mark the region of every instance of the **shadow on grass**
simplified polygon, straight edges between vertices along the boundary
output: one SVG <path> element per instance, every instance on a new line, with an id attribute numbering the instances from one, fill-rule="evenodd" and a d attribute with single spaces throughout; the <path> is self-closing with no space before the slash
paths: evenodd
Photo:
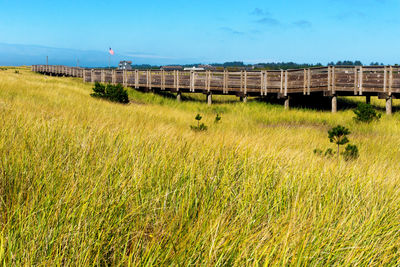
<path id="1" fill-rule="evenodd" d="M 300 96 L 290 97 L 290 107 L 293 108 L 306 109 L 322 111 L 331 111 L 331 97 L 315 96 L 305 96 Z M 359 98 L 359 101 L 355 101 L 355 100 L 344 97 L 338 97 L 337 102 L 337 109 L 342 111 L 347 110 L 352 110 L 356 108 L 360 102 L 365 102 L 365 98 Z M 275 97 L 271 97 L 265 98 L 257 97 L 259 98 L 254 98 L 250 101 L 265 102 L 277 105 L 283 105 L 284 101 L 283 99 L 278 99 Z M 385 107 L 374 105 L 372 104 L 373 108 L 381 112 L 385 112 Z M 393 112 L 400 109 L 400 107 L 393 106 Z"/>
<path id="2" fill-rule="evenodd" d="M 315 110 L 320 111 L 331 111 L 331 97 L 295 95 L 290 98 L 290 108 Z M 356 109 L 359 102 L 365 102 L 365 98 L 359 96 L 358 101 L 344 97 L 338 97 L 337 104 L 337 109 L 342 111 Z M 267 97 L 248 97 L 248 103 L 252 102 L 267 103 L 275 105 L 283 105 L 284 101 L 283 99 L 278 99 L 275 94 Z M 206 95 L 201 93 L 186 93 L 182 93 L 181 99 L 184 101 L 199 103 L 206 103 Z M 213 104 L 231 104 L 240 102 L 240 98 L 232 95 L 227 96 L 225 95 L 215 95 L 212 100 Z M 176 99 L 176 93 L 166 91 L 156 90 L 154 93 L 160 96 L 170 99 Z M 381 106 L 371 105 L 378 111 L 385 112 L 385 107 Z M 393 105 L 393 112 L 400 111 L 400 107 Z"/>

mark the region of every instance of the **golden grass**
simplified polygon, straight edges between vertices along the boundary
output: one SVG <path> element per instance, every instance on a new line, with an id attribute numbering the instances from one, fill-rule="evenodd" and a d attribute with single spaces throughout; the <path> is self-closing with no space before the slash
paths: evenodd
<path id="1" fill-rule="evenodd" d="M 91 86 L 75 78 L 45 77 L 22 68 L 19 75 L 10 70 L 0 70 L 0 259 L 4 265 L 138 265 L 188 265 L 192 264 L 209 265 L 284 265 L 398 265 L 400 261 L 400 163 L 400 137 L 399 114 L 382 118 L 380 122 L 369 124 L 356 124 L 351 111 L 343 111 L 333 115 L 328 112 L 296 109 L 285 112 L 281 106 L 257 102 L 243 103 L 223 103 L 224 97 L 216 97 L 221 103 L 208 107 L 204 101 L 187 101 L 179 104 L 173 99 L 129 90 L 131 105 L 120 105 L 89 97 Z M 327 138 L 327 129 L 341 123 L 352 131 L 350 138 L 360 149 L 360 158 L 352 163 L 313 155 L 313 149 L 332 147 Z M 191 131 L 188 125 L 195 124 L 194 117 L 200 112 L 209 130 L 201 133 Z M 216 112 L 222 114 L 222 123 L 213 124 Z M 372 99 L 374 104 L 383 105 L 383 100 Z M 193 99 L 204 99 L 204 95 Z"/>

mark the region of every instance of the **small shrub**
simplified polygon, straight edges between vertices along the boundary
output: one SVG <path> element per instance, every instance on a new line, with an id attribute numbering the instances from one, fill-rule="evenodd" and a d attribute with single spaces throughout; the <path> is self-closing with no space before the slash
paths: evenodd
<path id="1" fill-rule="evenodd" d="M 209 128 L 203 123 L 200 124 L 200 119 L 201 121 L 202 117 L 200 114 L 197 114 L 195 118 L 196 121 L 197 119 L 197 126 L 195 126 L 191 125 L 190 128 L 195 131 L 205 131 Z"/>
<path id="2" fill-rule="evenodd" d="M 329 157 L 333 157 L 335 155 L 335 151 L 334 153 L 333 149 L 329 148 L 325 151 L 324 156 Z"/>
<path id="3" fill-rule="evenodd" d="M 108 84 L 105 89 L 105 93 L 108 99 L 114 102 L 125 103 L 129 103 L 129 100 L 127 92 L 123 87 L 121 84 L 114 85 Z"/>
<path id="4" fill-rule="evenodd" d="M 15 74 L 19 74 L 20 72 L 17 70 L 14 71 Z"/>
<path id="5" fill-rule="evenodd" d="M 219 123 L 221 121 L 221 117 L 218 113 L 215 118 L 215 123 Z"/>
<path id="6" fill-rule="evenodd" d="M 316 149 L 313 150 L 313 153 L 317 155 L 320 155 L 321 156 L 323 152 L 321 149 L 316 148 Z"/>
<path id="7" fill-rule="evenodd" d="M 116 85 L 108 84 L 106 86 L 100 83 L 96 82 L 94 87 L 91 96 L 96 97 L 107 99 L 114 102 L 125 103 L 129 103 L 129 100 L 127 92 L 123 87 L 121 84 Z"/>
<path id="8" fill-rule="evenodd" d="M 105 85 L 102 84 L 98 82 L 95 82 L 95 85 L 93 89 L 94 93 L 91 94 L 91 96 L 98 97 L 105 97 Z"/>
<path id="9" fill-rule="evenodd" d="M 349 140 L 346 136 L 350 134 L 349 128 L 348 130 L 346 127 L 339 125 L 333 128 L 328 131 L 328 137 L 331 143 L 333 143 L 337 145 L 337 153 L 339 159 L 339 151 L 340 145 L 343 145 L 349 142 Z"/>
<path id="10" fill-rule="evenodd" d="M 359 103 L 356 109 L 354 110 L 353 111 L 355 115 L 354 120 L 358 122 L 362 122 L 369 123 L 373 121 L 374 120 L 378 121 L 381 117 L 381 114 L 377 113 L 373 107 L 372 106 L 372 105 L 364 103 Z"/>
<path id="11" fill-rule="evenodd" d="M 347 161 L 357 159 L 359 156 L 359 152 L 357 146 L 355 145 L 348 144 L 345 149 L 345 151 L 341 154 L 343 155 L 345 160 Z"/>

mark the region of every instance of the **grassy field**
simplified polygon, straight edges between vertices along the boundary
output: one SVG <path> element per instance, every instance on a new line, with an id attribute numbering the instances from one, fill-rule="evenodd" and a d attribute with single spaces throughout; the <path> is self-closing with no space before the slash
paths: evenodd
<path id="1" fill-rule="evenodd" d="M 190 265 L 400 265 L 400 113 L 382 117 L 381 121 L 370 124 L 356 124 L 351 110 L 339 111 L 336 115 L 326 111 L 300 109 L 284 110 L 282 106 L 253 101 L 244 104 L 231 97 L 215 97 L 218 103 L 208 108 L 204 96 L 196 96 L 179 104 L 174 99 L 150 93 L 146 94 L 129 89 L 131 101 L 129 105 L 116 104 L 90 97 L 91 85 L 82 83 L 80 79 L 48 77 L 32 73 L 27 69 L 0 70 L 0 258 L 3 265 L 37 265 L 42 266 L 65 265 Z M 346 125 L 351 131 L 350 140 L 360 148 L 360 159 L 348 162 L 314 155 L 313 148 L 335 148 L 327 139 L 327 130 L 338 124 Z M 201 113 L 209 131 L 195 132 L 190 129 L 196 113 Z M 223 117 L 220 124 L 212 122 L 218 112 Z M 374 104 L 383 106 L 385 100 L 371 99 Z"/>

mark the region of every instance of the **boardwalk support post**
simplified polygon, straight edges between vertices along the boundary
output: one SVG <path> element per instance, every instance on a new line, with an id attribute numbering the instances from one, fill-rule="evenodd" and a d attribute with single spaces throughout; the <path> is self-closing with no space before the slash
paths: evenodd
<path id="1" fill-rule="evenodd" d="M 212 95 L 209 91 L 207 94 L 207 104 L 210 106 L 212 103 Z"/>
<path id="2" fill-rule="evenodd" d="M 243 103 L 247 103 L 248 98 L 247 95 L 247 94 L 243 96 Z"/>
<path id="3" fill-rule="evenodd" d="M 290 105 L 290 97 L 288 96 L 287 95 L 284 99 L 284 108 L 285 110 L 289 110 L 290 106 L 289 103 Z"/>
<path id="4" fill-rule="evenodd" d="M 386 98 L 386 114 L 388 115 L 392 115 L 392 96 L 390 95 L 389 94 Z"/>
<path id="5" fill-rule="evenodd" d="M 181 102 L 182 100 L 182 95 L 180 91 L 178 91 L 177 94 L 177 99 L 176 97 L 177 101 L 177 102 Z"/>
<path id="6" fill-rule="evenodd" d="M 337 113 L 337 97 L 336 95 L 332 95 L 331 102 L 331 109 L 332 113 Z"/>
<path id="7" fill-rule="evenodd" d="M 368 95 L 366 97 L 366 104 L 370 104 L 371 102 L 371 97 L 372 96 Z"/>

